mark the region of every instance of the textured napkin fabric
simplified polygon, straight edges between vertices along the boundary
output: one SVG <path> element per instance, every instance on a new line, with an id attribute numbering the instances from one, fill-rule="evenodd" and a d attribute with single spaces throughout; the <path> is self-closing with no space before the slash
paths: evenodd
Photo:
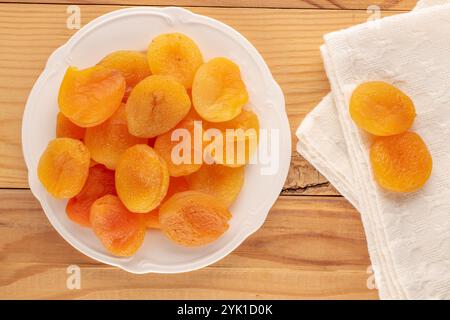
<path id="1" fill-rule="evenodd" d="M 450 299 L 450 0 L 419 1 L 417 8 L 412 12 L 370 22 L 326 35 L 321 51 L 332 91 L 304 120 L 297 131 L 299 153 L 312 164 L 360 211 L 366 235 L 370 257 L 381 299 Z M 360 82 L 380 80 L 393 84 L 409 95 L 415 103 L 417 116 L 412 130 L 418 132 L 428 145 L 433 158 L 433 171 L 430 179 L 420 191 L 404 195 L 387 192 L 378 187 L 372 175 L 368 156 L 371 138 L 355 126 L 348 113 L 348 103 L 353 90 Z"/>

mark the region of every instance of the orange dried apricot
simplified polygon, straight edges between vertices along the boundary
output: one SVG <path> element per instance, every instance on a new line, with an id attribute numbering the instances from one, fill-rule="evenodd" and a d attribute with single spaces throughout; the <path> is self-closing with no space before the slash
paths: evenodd
<path id="1" fill-rule="evenodd" d="M 253 111 L 247 110 L 243 110 L 238 116 L 231 120 L 219 123 L 207 123 L 206 128 L 210 129 L 214 128 L 220 130 L 223 140 L 221 153 L 214 149 L 211 144 L 206 147 L 206 152 L 211 155 L 216 163 L 232 167 L 242 166 L 249 162 L 251 156 L 256 152 L 259 138 L 259 121 L 257 116 Z"/>
<path id="2" fill-rule="evenodd" d="M 108 68 L 120 71 L 125 79 L 126 83 L 126 88 L 124 97 L 124 101 L 128 98 L 129 94 L 134 86 L 142 80 L 147 77 L 151 74 L 146 55 L 142 52 L 126 50 L 119 50 L 111 53 L 102 59 L 98 64 Z"/>
<path id="3" fill-rule="evenodd" d="M 243 106 L 247 103 L 249 98 L 244 82 L 242 81 L 239 67 L 233 62 L 226 58 L 214 58 L 200 67 L 195 76 L 192 88 L 192 96 L 194 108 L 201 117 L 206 120 L 212 122 L 221 122 L 230 120 L 240 114 Z"/>
<path id="4" fill-rule="evenodd" d="M 167 34 L 162 34 L 154 38 L 150 44 L 148 49 L 147 56 L 150 67 L 153 74 L 170 76 L 172 77 L 181 83 L 187 88 L 191 88 L 194 76 L 196 72 L 203 62 L 202 54 L 194 41 L 185 35 L 180 33 L 171 33 Z"/>
<path id="5" fill-rule="evenodd" d="M 188 190 L 188 183 L 184 177 L 171 177 L 167 193 L 161 203 L 162 204 L 173 195 L 176 193 L 186 191 Z M 147 228 L 160 229 L 159 218 L 159 206 L 157 208 L 148 213 L 143 214 L 145 218 Z"/>
<path id="6" fill-rule="evenodd" d="M 129 211 L 140 213 L 145 213 L 157 207 L 166 194 L 169 183 L 169 175 L 167 167 L 164 161 L 152 148 L 145 144 L 137 144 L 127 149 L 120 157 L 116 167 L 115 180 L 116 178 L 116 188 L 118 195 Z"/>
<path id="7" fill-rule="evenodd" d="M 133 136 L 151 138 L 164 133 L 176 126 L 187 114 L 191 106 L 190 100 L 185 88 L 178 82 L 169 77 L 152 75 L 143 80 L 134 87 L 126 103 L 126 109 L 129 131 Z"/>
<path id="8" fill-rule="evenodd" d="M 233 168 L 220 165 L 205 165 L 196 172 L 186 177 L 190 190 L 194 190 L 209 194 L 215 197 L 224 205 L 228 207 L 233 203 L 239 194 L 244 182 L 244 167 L 239 167 Z"/>
<path id="9" fill-rule="evenodd" d="M 69 67 L 66 72 L 59 91 L 58 101 L 61 112 L 74 123 L 81 127 L 90 127 L 95 126 L 103 122 L 111 116 L 120 105 L 124 94 L 126 85 L 125 80 L 120 71 L 114 70 L 99 65 L 85 69 L 79 70 L 74 67 Z"/>
<path id="10" fill-rule="evenodd" d="M 432 167 L 432 159 L 427 147 L 421 137 L 416 133 L 407 131 L 407 132 L 397 135 L 385 137 L 378 137 L 371 146 L 370 153 L 370 158 L 373 172 L 377 182 L 384 188 L 391 191 L 402 192 L 410 192 L 415 191 L 423 186 L 431 175 Z"/>
<path id="11" fill-rule="evenodd" d="M 108 120 L 97 126 L 86 129 L 84 141 L 89 150 L 93 160 L 104 165 L 109 169 L 115 170 L 120 155 L 128 148 L 136 144 L 146 144 L 148 139 L 136 137 L 130 134 L 128 130 L 126 112 L 124 103 L 118 109 Z"/>
<path id="12" fill-rule="evenodd" d="M 85 132 L 85 128 L 80 127 L 75 124 L 72 122 L 60 112 L 57 114 L 56 133 L 56 137 L 59 138 L 65 137 L 70 138 L 82 140 L 84 137 Z"/>
<path id="13" fill-rule="evenodd" d="M 223 205 L 213 196 L 197 191 L 186 191 L 177 193 L 170 198 L 161 206 L 159 219 L 162 230 L 168 238 L 180 245 L 190 247 L 204 245 L 210 243 L 220 237 L 229 227 L 228 222 L 231 217 L 231 215 L 227 208 Z"/>
<path id="14" fill-rule="evenodd" d="M 133 255 L 139 248 L 142 245 L 146 232 L 144 221 L 141 215 L 128 211 L 117 196 L 113 195 L 105 195 L 94 202 L 91 207 L 90 214 L 90 221 L 94 232 L 108 251 L 114 255 L 118 256 L 127 257 Z"/>
<path id="15" fill-rule="evenodd" d="M 372 82 L 367 82 L 360 85 L 353 91 L 350 101 L 350 115 L 357 126 L 374 135 L 381 136 L 388 136 L 403 133 L 411 127 L 416 115 L 414 105 L 411 99 L 404 93 L 393 85 L 383 82 L 376 81 Z"/>
<path id="16" fill-rule="evenodd" d="M 76 223 L 86 227 L 90 226 L 90 209 L 94 201 L 107 194 L 115 194 L 115 189 L 114 172 L 105 168 L 103 165 L 97 165 L 89 169 L 89 175 L 83 188 L 79 194 L 69 200 L 66 206 L 66 212 L 69 218 Z"/>
<path id="17" fill-rule="evenodd" d="M 89 151 L 81 141 L 70 138 L 56 138 L 50 142 L 41 156 L 38 166 L 38 177 L 45 189 L 52 195 L 57 198 L 70 198 L 76 196 L 82 189 L 87 179 L 89 170 L 90 158 Z"/>
<path id="18" fill-rule="evenodd" d="M 164 159 L 167 165 L 170 175 L 176 177 L 188 175 L 200 169 L 202 165 L 203 149 L 203 131 L 200 124 L 197 135 L 194 132 L 194 123 L 196 120 L 192 118 L 185 118 L 173 129 L 164 134 L 157 136 L 154 146 L 155 151 Z M 172 141 L 172 134 L 174 134 L 175 130 L 186 130 L 179 133 L 178 140 Z M 183 153 L 188 151 L 188 154 Z"/>

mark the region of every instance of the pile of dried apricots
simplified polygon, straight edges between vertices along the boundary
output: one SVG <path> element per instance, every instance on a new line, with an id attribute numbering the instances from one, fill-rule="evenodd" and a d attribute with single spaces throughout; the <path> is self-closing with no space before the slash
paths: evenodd
<path id="1" fill-rule="evenodd" d="M 370 160 L 374 176 L 379 185 L 390 191 L 399 192 L 411 192 L 416 191 L 422 187 L 430 177 L 432 169 L 432 157 L 425 143 L 419 135 L 409 130 L 413 124 L 416 114 L 413 102 L 407 95 L 393 85 L 378 81 L 362 83 L 355 89 L 351 97 L 349 110 L 351 117 L 357 126 L 373 135 L 374 139 L 370 149 Z"/>
<path id="2" fill-rule="evenodd" d="M 56 126 L 56 138 L 50 142 L 41 157 L 38 166 L 38 177 L 45 188 L 53 197 L 68 199 L 66 210 L 68 217 L 77 224 L 91 228 L 107 250 L 116 256 L 132 256 L 142 244 L 148 228 L 160 229 L 169 239 L 182 246 L 197 246 L 207 244 L 219 238 L 228 228 L 231 215 L 229 208 L 239 194 L 244 181 L 244 167 L 253 151 L 246 144 L 244 161 L 239 162 L 211 153 L 214 163 L 175 163 L 170 156 L 176 143 L 171 138 L 174 129 L 183 128 L 191 132 L 195 121 L 202 121 L 203 127 L 216 128 L 225 134 L 226 129 L 252 129 L 259 132 L 259 120 L 254 112 L 242 109 L 249 99 L 238 65 L 226 58 L 215 58 L 205 63 L 197 44 L 185 35 L 179 33 L 161 34 L 152 40 L 146 53 L 131 51 L 118 51 L 105 56 L 97 65 L 81 70 L 71 66 L 67 69 L 60 88 L 58 99 L 59 109 Z M 208 146 L 202 141 L 200 147 L 202 151 Z M 192 144 L 191 151 L 199 147 Z"/>

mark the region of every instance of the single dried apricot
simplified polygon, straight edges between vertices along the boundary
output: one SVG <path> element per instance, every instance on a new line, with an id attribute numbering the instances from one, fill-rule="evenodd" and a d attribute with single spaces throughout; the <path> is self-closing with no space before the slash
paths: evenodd
<path id="1" fill-rule="evenodd" d="M 108 168 L 114 170 L 116 167 L 118 159 L 123 152 L 130 147 L 136 144 L 146 144 L 148 139 L 136 137 L 130 134 L 128 130 L 126 112 L 124 103 L 123 103 L 110 118 L 98 126 L 86 129 L 84 141 L 90 152 L 92 159 L 99 163 L 103 164 Z"/>
<path id="2" fill-rule="evenodd" d="M 108 68 L 120 71 L 125 79 L 126 83 L 126 88 L 124 98 L 124 102 L 128 98 L 129 94 L 134 86 L 142 80 L 147 77 L 151 74 L 146 55 L 142 52 L 126 50 L 119 50 L 111 53 L 102 59 L 98 64 Z"/>
<path id="3" fill-rule="evenodd" d="M 58 100 L 60 111 L 74 123 L 81 127 L 90 127 L 95 126 L 103 122 L 111 116 L 120 105 L 124 94 L 126 85 L 125 80 L 120 71 L 114 70 L 98 65 L 82 70 L 73 67 L 69 67 L 66 72 L 59 91 Z"/>
<path id="4" fill-rule="evenodd" d="M 83 188 L 79 194 L 69 200 L 66 206 L 66 213 L 71 220 L 83 226 L 90 227 L 90 209 L 94 201 L 107 194 L 116 194 L 115 189 L 114 172 L 105 168 L 103 165 L 97 165 L 89 169 L 89 175 Z"/>
<path id="5" fill-rule="evenodd" d="M 193 105 L 197 112 L 203 119 L 213 122 L 221 122 L 230 120 L 240 114 L 243 106 L 247 103 L 249 98 L 244 82 L 242 81 L 239 67 L 233 62 L 226 58 L 214 58 L 200 67 L 195 76 L 192 88 L 192 93 Z"/>
<path id="6" fill-rule="evenodd" d="M 243 110 L 238 116 L 229 121 L 218 123 L 206 123 L 206 129 L 219 129 L 222 135 L 222 152 L 218 152 L 210 143 L 206 148 L 206 152 L 213 158 L 216 163 L 232 167 L 242 166 L 249 162 L 251 156 L 256 152 L 259 138 L 259 121 L 257 115 L 253 112 L 249 110 Z"/>
<path id="7" fill-rule="evenodd" d="M 72 122 L 60 112 L 57 114 L 56 133 L 56 137 L 59 138 L 65 137 L 70 138 L 82 140 L 84 137 L 85 132 L 85 128 L 80 127 L 75 124 Z"/>
<path id="8" fill-rule="evenodd" d="M 162 201 L 160 206 L 169 198 L 176 193 L 186 191 L 188 190 L 188 183 L 184 177 L 171 177 L 168 189 L 166 195 Z M 159 218 L 159 206 L 150 212 L 143 214 L 146 224 L 147 228 L 160 229 Z"/>
<path id="9" fill-rule="evenodd" d="M 407 131 L 407 132 L 397 135 L 385 137 L 378 137 L 371 146 L 370 153 L 370 158 L 374 175 L 378 183 L 384 188 L 392 191 L 401 192 L 411 192 L 420 189 L 426 182 L 431 175 L 432 167 L 432 159 L 427 147 L 421 137 L 416 133 Z"/>
<path id="10" fill-rule="evenodd" d="M 90 158 L 89 151 L 81 141 L 70 138 L 56 138 L 50 142 L 41 156 L 38 166 L 38 176 L 45 189 L 52 195 L 57 198 L 70 198 L 76 196 L 82 189 L 87 179 L 89 170 Z"/>
<path id="11" fill-rule="evenodd" d="M 213 196 L 197 191 L 184 191 L 186 192 L 177 193 L 167 200 L 160 208 L 160 217 L 159 217 L 161 228 L 168 238 L 180 245 L 190 247 L 204 245 L 212 242 L 220 237 L 229 228 L 228 221 L 231 217 L 231 215 L 227 208 L 223 205 Z"/>
<path id="12" fill-rule="evenodd" d="M 224 205 L 228 207 L 233 203 L 239 194 L 244 182 L 244 167 L 239 167 L 233 168 L 220 165 L 205 165 L 196 172 L 186 177 L 189 186 L 189 190 L 194 190 L 203 192 L 213 196 Z"/>
<path id="13" fill-rule="evenodd" d="M 146 232 L 144 221 L 141 215 L 128 211 L 117 196 L 113 195 L 105 195 L 94 202 L 91 207 L 90 214 L 90 221 L 94 232 L 108 251 L 114 255 L 126 257 L 133 255 L 139 248 L 142 245 Z"/>
<path id="14" fill-rule="evenodd" d="M 138 83 L 132 91 L 126 103 L 126 108 L 129 131 L 132 134 L 139 137 L 151 138 L 164 133 L 176 126 L 187 114 L 191 106 L 190 100 L 185 88 L 178 82 L 169 77 L 152 75 Z"/>
<path id="15" fill-rule="evenodd" d="M 394 86 L 384 82 L 374 81 L 376 82 L 367 82 L 360 85 L 354 90 L 350 100 L 350 115 L 357 126 L 372 134 L 379 136 L 388 136 L 403 133 L 411 127 L 416 115 L 414 105 L 411 99 L 404 93 Z"/>
<path id="16" fill-rule="evenodd" d="M 149 46 L 147 55 L 150 68 L 153 74 L 171 76 L 181 83 L 187 88 L 191 88 L 194 76 L 196 72 L 203 62 L 202 54 L 194 41 L 185 35 L 180 33 L 171 33 L 167 34 L 162 34 L 153 39 Z"/>
<path id="17" fill-rule="evenodd" d="M 169 183 L 169 175 L 167 167 L 164 161 L 149 145 L 137 144 L 127 149 L 121 156 L 117 164 L 115 176 L 117 193 L 128 210 L 139 213 L 145 213 L 157 207 L 166 194 Z"/>
<path id="18" fill-rule="evenodd" d="M 176 177 L 188 175 L 200 169 L 202 165 L 203 149 L 203 131 L 200 123 L 196 134 L 194 128 L 196 120 L 190 117 L 183 120 L 173 129 L 164 134 L 158 136 L 155 142 L 154 149 L 166 162 L 170 175 Z M 174 140 L 171 139 L 173 135 Z"/>

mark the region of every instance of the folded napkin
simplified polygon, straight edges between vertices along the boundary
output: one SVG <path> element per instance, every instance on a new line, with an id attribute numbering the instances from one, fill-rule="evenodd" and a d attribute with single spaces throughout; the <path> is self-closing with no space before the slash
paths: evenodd
<path id="1" fill-rule="evenodd" d="M 366 234 L 369 252 L 381 299 L 450 299 L 450 36 L 450 0 L 419 1 L 416 10 L 412 12 L 370 22 L 326 35 L 324 44 L 321 49 L 327 75 L 331 84 L 332 91 L 303 121 L 297 131 L 298 142 L 297 149 L 300 154 L 320 171 L 360 212 Z M 431 178 L 420 191 L 402 195 L 384 191 L 375 183 L 371 170 L 368 155 L 371 141 L 369 136 L 355 126 L 348 113 L 348 104 L 352 91 L 358 84 L 372 80 L 381 80 L 393 84 L 409 95 L 415 103 L 417 116 L 412 129 L 420 134 L 427 144 L 433 157 L 433 170 Z"/>

